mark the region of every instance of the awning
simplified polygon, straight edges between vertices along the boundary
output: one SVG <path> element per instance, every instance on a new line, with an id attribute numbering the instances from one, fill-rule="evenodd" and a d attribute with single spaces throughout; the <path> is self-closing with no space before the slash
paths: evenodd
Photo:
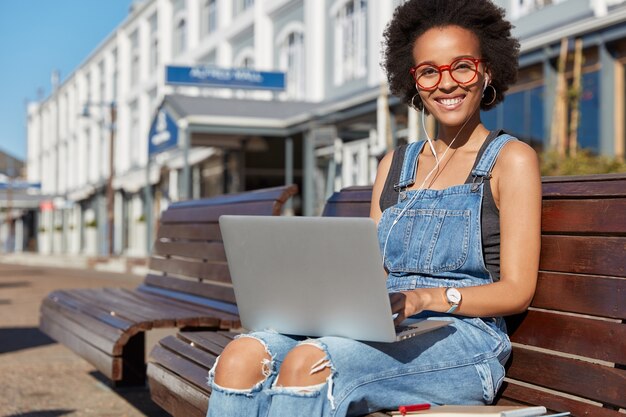
<path id="1" fill-rule="evenodd" d="M 289 101 L 267 100 L 228 99 L 213 97 L 201 97 L 175 94 L 165 96 L 162 105 L 177 119 L 179 126 L 182 119 L 191 133 L 210 133 L 213 139 L 221 142 L 221 146 L 228 145 L 227 140 L 245 139 L 251 136 L 272 136 L 285 137 L 298 131 L 306 130 L 304 124 L 310 120 L 315 110 L 319 107 L 319 103 Z M 191 146 L 220 146 L 209 143 L 210 137 L 206 136 L 198 143 L 194 143 L 193 136 Z"/>
<path id="2" fill-rule="evenodd" d="M 148 179 L 151 185 L 158 183 L 160 178 L 160 171 L 158 166 L 151 165 L 148 175 L 144 166 L 144 168 L 135 169 L 114 177 L 112 185 L 115 190 L 123 189 L 126 193 L 134 193 L 138 192 L 146 186 L 146 179 Z"/>
<path id="3" fill-rule="evenodd" d="M 38 194 L 39 193 L 34 193 L 24 190 L 13 190 L 9 191 L 5 189 L 0 189 L 0 208 L 5 209 L 10 207 L 14 209 L 38 209 L 41 202 L 53 200 L 54 196 Z"/>

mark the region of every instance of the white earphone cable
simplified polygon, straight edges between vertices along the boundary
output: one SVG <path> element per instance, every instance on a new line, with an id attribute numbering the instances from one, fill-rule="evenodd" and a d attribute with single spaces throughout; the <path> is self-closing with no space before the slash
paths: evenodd
<path id="1" fill-rule="evenodd" d="M 438 158 L 431 139 L 426 131 L 424 122 L 424 110 L 422 110 L 422 125 L 432 152 L 436 162 L 434 166 L 417 189 L 413 196 L 394 220 L 391 225 L 387 234 L 383 248 L 383 254 L 382 258 L 384 267 L 385 262 L 387 245 L 392 229 L 398 222 L 402 216 L 414 203 L 419 195 L 425 190 L 424 186 L 432 174 L 436 171 L 439 166 L 440 160 L 444 159 L 448 151 L 475 112 L 479 109 L 477 108 L 474 113 L 470 114 L 451 142 L 447 147 L 442 156 L 441 159 Z"/>

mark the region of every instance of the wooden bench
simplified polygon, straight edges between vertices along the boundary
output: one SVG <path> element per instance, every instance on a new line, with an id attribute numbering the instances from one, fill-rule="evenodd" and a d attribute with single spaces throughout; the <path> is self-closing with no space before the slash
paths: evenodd
<path id="1" fill-rule="evenodd" d="M 537 292 L 528 313 L 507 318 L 514 347 L 505 382 L 498 396 L 497 404 L 543 405 L 554 411 L 571 411 L 573 416 L 612 417 L 624 416 L 618 409 L 626 408 L 626 329 L 624 322 L 626 310 L 626 174 L 615 175 L 543 178 L 542 252 Z M 217 356 L 236 333 L 224 331 L 183 332 L 161 340 L 151 353 L 148 365 L 148 378 L 152 399 L 174 416 L 203 417 L 206 413 L 210 390 L 206 382 L 207 375 Z M 326 203 L 324 216 L 368 216 L 372 187 L 352 187 L 334 194 Z M 383 412 L 371 416 L 387 416 Z"/>
<path id="2" fill-rule="evenodd" d="M 286 186 L 192 201 L 173 203 L 162 215 L 157 237 L 149 262 L 150 271 L 140 286 L 133 290 L 114 288 L 56 290 L 45 297 L 40 309 L 40 329 L 90 362 L 115 385 L 144 385 L 146 375 L 145 352 L 145 331 L 157 328 L 195 328 L 226 329 L 239 326 L 238 316 L 223 247 L 217 221 L 221 214 L 279 215 L 286 200 L 298 192 L 295 185 Z"/>

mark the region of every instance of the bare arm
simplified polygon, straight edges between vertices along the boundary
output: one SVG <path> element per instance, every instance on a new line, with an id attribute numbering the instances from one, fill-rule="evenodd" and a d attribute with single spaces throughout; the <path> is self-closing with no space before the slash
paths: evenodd
<path id="1" fill-rule="evenodd" d="M 533 149 L 521 142 L 511 142 L 503 148 L 493 172 L 493 180 L 500 211 L 501 251 L 500 255 L 501 269 L 500 281 L 492 284 L 461 289 L 462 301 L 455 314 L 470 316 L 496 316 L 513 314 L 524 311 L 531 302 L 536 286 L 540 247 L 541 199 L 541 181 L 537 156 Z M 444 312 L 450 307 L 444 298 L 444 288 L 428 288 L 405 292 L 392 297 L 392 310 L 399 313 L 398 322 L 405 317 L 424 310 Z"/>
<path id="2" fill-rule="evenodd" d="M 382 215 L 379 202 L 389 171 L 393 157 L 394 151 L 392 150 L 386 154 L 380 162 L 378 166 L 376 177 L 373 187 L 372 196 L 370 207 L 370 217 L 378 224 L 379 221 Z"/>

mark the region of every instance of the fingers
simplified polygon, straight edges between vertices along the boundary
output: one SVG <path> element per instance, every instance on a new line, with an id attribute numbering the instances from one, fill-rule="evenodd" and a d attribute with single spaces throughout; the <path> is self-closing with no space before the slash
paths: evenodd
<path id="1" fill-rule="evenodd" d="M 398 314 L 394 319 L 394 324 L 397 325 L 406 319 L 406 314 L 405 310 L 406 304 L 406 295 L 402 293 L 398 292 L 399 293 L 390 293 L 389 295 L 391 304 L 392 314 Z"/>

